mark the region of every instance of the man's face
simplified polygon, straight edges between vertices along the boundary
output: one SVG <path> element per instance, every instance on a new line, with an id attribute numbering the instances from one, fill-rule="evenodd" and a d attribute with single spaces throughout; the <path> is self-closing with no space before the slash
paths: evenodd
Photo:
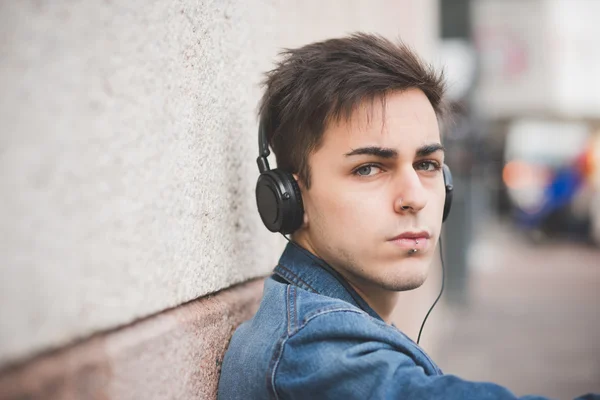
<path id="1" fill-rule="evenodd" d="M 445 192 L 441 168 L 444 158 L 436 115 L 427 97 L 418 88 L 386 95 L 385 107 L 380 100 L 358 108 L 350 120 L 332 124 L 326 129 L 320 147 L 310 155 L 311 185 L 308 191 L 300 181 L 305 208 L 305 221 L 303 226 L 294 236 L 296 240 L 332 266 L 354 285 L 365 289 L 408 290 L 418 287 L 425 281 L 441 229 Z"/>

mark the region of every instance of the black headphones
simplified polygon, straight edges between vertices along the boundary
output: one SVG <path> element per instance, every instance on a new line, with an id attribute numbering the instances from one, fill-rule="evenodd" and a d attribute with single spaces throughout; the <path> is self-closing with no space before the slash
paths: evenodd
<path id="1" fill-rule="evenodd" d="M 256 161 L 260 172 L 256 186 L 256 200 L 259 213 L 264 224 L 272 232 L 279 232 L 284 235 L 292 233 L 302 225 L 304 208 L 300 189 L 297 182 L 291 173 L 278 169 L 270 169 L 267 158 L 270 153 L 265 127 L 261 119 L 258 132 L 259 156 Z M 442 221 L 446 220 L 450 212 L 453 195 L 453 183 L 451 171 L 445 163 L 442 167 L 446 194 Z"/>

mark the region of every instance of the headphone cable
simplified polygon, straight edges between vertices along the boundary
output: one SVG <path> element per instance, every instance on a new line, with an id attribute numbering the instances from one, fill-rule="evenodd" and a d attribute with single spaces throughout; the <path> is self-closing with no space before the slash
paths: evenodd
<path id="1" fill-rule="evenodd" d="M 441 262 L 442 272 L 442 278 L 441 289 L 436 299 L 433 304 L 430 308 L 425 317 L 421 325 L 418 335 L 417 341 L 417 345 L 419 345 L 422 332 L 425 324 L 429 316 L 433 309 L 440 299 L 442 295 L 444 288 L 445 276 L 445 272 L 443 252 L 442 243 L 442 236 L 440 233 L 439 242 L 439 249 Z"/>

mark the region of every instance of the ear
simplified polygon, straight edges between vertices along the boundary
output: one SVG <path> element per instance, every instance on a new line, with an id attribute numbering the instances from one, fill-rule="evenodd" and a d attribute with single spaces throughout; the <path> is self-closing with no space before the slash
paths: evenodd
<path id="1" fill-rule="evenodd" d="M 306 187 L 304 183 L 300 178 L 298 174 L 292 174 L 297 183 L 301 193 L 304 206 L 303 219 L 303 223 L 300 229 L 302 229 L 307 227 L 309 222 L 309 218 L 306 207 L 306 197 L 305 195 L 306 191 Z"/>
<path id="2" fill-rule="evenodd" d="M 292 174 L 292 175 L 302 192 L 303 192 L 307 189 L 306 188 L 303 181 L 301 179 L 298 174 Z"/>

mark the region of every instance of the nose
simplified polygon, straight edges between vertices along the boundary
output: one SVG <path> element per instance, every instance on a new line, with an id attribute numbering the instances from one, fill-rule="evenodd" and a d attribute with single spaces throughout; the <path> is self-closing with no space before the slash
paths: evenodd
<path id="1" fill-rule="evenodd" d="M 427 203 L 427 194 L 425 189 L 417 172 L 412 167 L 399 171 L 398 175 L 394 180 L 394 211 L 399 214 L 416 213 L 425 207 Z"/>

